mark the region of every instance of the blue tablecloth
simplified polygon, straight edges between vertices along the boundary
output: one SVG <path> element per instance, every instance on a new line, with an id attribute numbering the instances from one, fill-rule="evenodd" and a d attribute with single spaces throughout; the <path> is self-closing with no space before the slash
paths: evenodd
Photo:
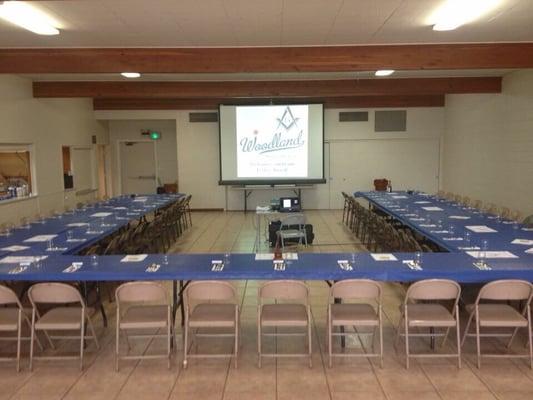
<path id="1" fill-rule="evenodd" d="M 533 280 L 533 255 L 523 252 L 529 247 L 509 243 L 516 238 L 533 239 L 533 233 L 489 218 L 472 210 L 462 209 L 451 203 L 439 201 L 433 197 L 421 194 L 410 195 L 401 191 L 391 194 L 367 192 L 355 194 L 366 199 L 448 250 L 448 253 L 423 253 L 421 270 L 413 270 L 401 261 L 414 259 L 412 253 L 394 253 L 397 261 L 377 261 L 368 253 L 356 253 L 354 269 L 350 271 L 340 269 L 337 260 L 351 260 L 352 254 L 340 253 L 300 253 L 298 260 L 288 261 L 284 271 L 274 271 L 272 260 L 255 260 L 255 254 L 232 254 L 228 262 L 220 272 L 212 271 L 212 260 L 224 260 L 223 254 L 169 254 L 165 265 L 162 254 L 153 254 L 138 262 L 121 262 L 122 256 L 98 256 L 98 265 L 92 265 L 91 258 L 73 255 L 78 250 L 114 231 L 130 220 L 176 200 L 180 196 L 147 196 L 144 209 L 138 208 L 138 203 L 128 198 L 118 198 L 61 218 L 48 219 L 44 225 L 34 223 L 29 230 L 17 229 L 12 236 L 0 239 L 0 248 L 12 245 L 28 245 L 30 249 L 8 254 L 12 256 L 35 255 L 46 255 L 39 268 L 34 264 L 21 267 L 18 262 L 0 263 L 0 281 L 105 281 L 140 280 L 186 280 L 215 279 L 226 280 L 249 279 L 267 280 L 274 279 L 337 280 L 352 278 L 367 278 L 384 281 L 397 281 L 406 282 L 429 278 L 446 278 L 465 283 L 480 282 L 509 278 Z M 488 236 L 490 250 L 510 250 L 518 258 L 489 260 L 490 270 L 480 270 L 474 266 L 475 259 L 460 249 L 461 244 L 444 240 L 447 234 L 437 234 L 424 225 L 435 219 L 440 219 L 456 226 L 455 237 L 462 236 L 466 225 L 486 225 L 494 228 L 499 232 L 487 234 L 472 234 L 472 244 Z M 94 214 L 99 212 L 110 212 L 127 219 L 117 220 L 109 217 L 111 226 L 105 227 L 101 233 L 86 234 L 87 227 L 73 228 L 75 238 L 86 238 L 85 242 L 66 242 L 66 233 L 69 223 L 87 223 L 95 220 Z M 27 244 L 24 240 L 39 234 L 58 234 L 53 243 L 59 247 L 67 247 L 65 251 L 47 252 L 45 242 Z M 429 221 L 413 221 L 403 214 L 420 213 Z M 427 217 L 428 213 L 419 207 L 436 206 L 444 210 L 431 212 L 434 217 Z M 73 272 L 64 272 L 74 262 L 82 262 L 81 268 Z M 470 216 L 469 220 L 456 220 L 448 218 L 455 215 Z M 154 273 L 146 269 L 154 264 L 160 265 Z M 127 215 L 137 208 L 136 215 Z M 430 203 L 416 203 L 426 200 Z M 112 207 L 126 207 L 118 210 Z"/>

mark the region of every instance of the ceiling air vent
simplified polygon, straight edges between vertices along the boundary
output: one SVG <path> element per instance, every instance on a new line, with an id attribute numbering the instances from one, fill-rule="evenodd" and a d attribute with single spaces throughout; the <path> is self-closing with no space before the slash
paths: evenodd
<path id="1" fill-rule="evenodd" d="M 192 112 L 194 113 L 189 113 L 189 122 L 191 123 L 195 123 L 218 122 L 218 113 L 216 112 Z"/>
<path id="2" fill-rule="evenodd" d="M 368 121 L 368 112 L 359 111 L 355 111 L 351 112 L 352 111 L 348 112 L 339 112 L 339 122 L 364 122 Z"/>
<path id="3" fill-rule="evenodd" d="M 375 111 L 375 132 L 402 132 L 406 131 L 406 110 L 384 110 L 380 111 Z"/>

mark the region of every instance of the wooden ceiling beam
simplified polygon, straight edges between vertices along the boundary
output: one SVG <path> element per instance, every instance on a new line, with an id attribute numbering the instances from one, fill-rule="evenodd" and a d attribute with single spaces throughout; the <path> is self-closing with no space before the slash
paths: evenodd
<path id="1" fill-rule="evenodd" d="M 144 99 L 112 98 L 95 98 L 93 101 L 93 106 L 95 110 L 217 110 L 219 104 L 282 104 L 301 103 L 306 101 L 313 102 L 323 102 L 325 108 L 384 108 L 407 107 L 443 107 L 445 102 L 444 95 L 428 95 L 424 96 L 363 96 L 319 99 L 315 98 L 311 99 L 301 98 L 296 99 L 292 98 L 282 98 L 274 100 L 262 98 L 248 99 L 214 99 L 210 98 L 202 99 L 198 98 L 190 99 L 178 99 L 172 98 L 160 99 L 156 98 Z"/>
<path id="2" fill-rule="evenodd" d="M 467 78 L 421 78 L 387 79 L 280 81 L 233 81 L 211 82 L 142 82 L 102 81 L 80 82 L 33 82 L 33 97 L 46 98 L 54 97 L 65 98 L 74 97 L 97 98 L 173 98 L 260 98 L 299 97 L 320 98 L 331 97 L 411 95 L 432 95 L 474 93 L 501 93 L 501 77 L 469 77 Z"/>
<path id="3" fill-rule="evenodd" d="M 38 48 L 0 49 L 0 73 L 117 73 L 128 71 L 144 73 L 241 73 L 264 72 L 324 72 L 347 71 L 374 71 L 380 69 L 411 70 L 533 68 L 533 43 L 521 43 L 436 44 L 400 45 L 321 46 L 307 47 L 251 47 L 219 48 Z"/>

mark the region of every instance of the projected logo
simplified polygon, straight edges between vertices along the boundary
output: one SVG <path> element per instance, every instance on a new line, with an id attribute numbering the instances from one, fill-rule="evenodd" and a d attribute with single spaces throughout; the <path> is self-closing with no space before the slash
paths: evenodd
<path id="1" fill-rule="evenodd" d="M 294 106 L 256 106 L 238 107 L 236 113 L 237 139 L 237 168 L 239 177 L 250 178 L 268 178 L 277 177 L 282 178 L 307 176 L 308 166 L 307 144 L 308 140 L 308 121 L 309 105 L 296 105 Z"/>

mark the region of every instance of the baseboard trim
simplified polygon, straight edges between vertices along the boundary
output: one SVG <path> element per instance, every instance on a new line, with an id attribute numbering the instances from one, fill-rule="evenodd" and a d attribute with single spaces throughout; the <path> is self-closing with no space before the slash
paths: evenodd
<path id="1" fill-rule="evenodd" d="M 190 210 L 193 212 L 197 212 L 214 211 L 224 211 L 224 209 L 222 208 L 195 208 Z"/>

